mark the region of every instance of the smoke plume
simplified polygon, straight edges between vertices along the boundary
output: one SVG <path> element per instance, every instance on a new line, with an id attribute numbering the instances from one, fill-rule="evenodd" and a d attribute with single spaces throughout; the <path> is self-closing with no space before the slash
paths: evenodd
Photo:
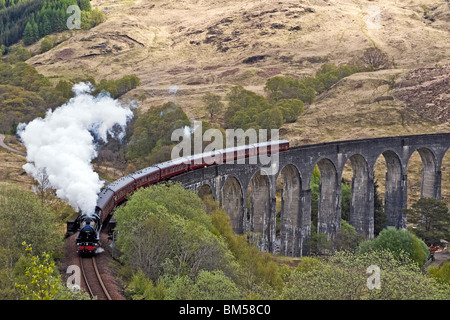
<path id="1" fill-rule="evenodd" d="M 26 125 L 21 123 L 18 127 L 18 133 L 27 150 L 27 163 L 22 168 L 37 180 L 39 176 L 44 170 L 47 174 L 49 183 L 59 198 L 65 200 L 78 211 L 88 214 L 94 213 L 98 194 L 103 186 L 103 182 L 93 168 L 91 161 L 97 156 L 96 145 L 96 140 L 107 142 L 108 133 L 114 137 L 117 125 L 122 129 L 116 137 L 121 139 L 124 135 L 124 128 L 133 115 L 131 109 L 123 106 L 116 100 L 112 99 L 109 95 L 101 94 L 96 97 L 89 94 L 93 89 L 91 83 L 79 83 L 73 86 L 74 97 L 65 104 L 55 109 L 47 111 L 45 118 L 37 118 Z"/>

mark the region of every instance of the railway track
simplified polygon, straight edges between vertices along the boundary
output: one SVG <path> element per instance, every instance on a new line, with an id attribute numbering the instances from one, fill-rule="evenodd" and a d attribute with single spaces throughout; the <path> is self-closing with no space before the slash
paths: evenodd
<path id="1" fill-rule="evenodd" d="M 98 300 L 112 300 L 112 299 L 107 289 L 104 284 L 97 266 L 96 262 L 95 257 L 80 257 L 80 266 L 83 277 L 87 290 L 92 298 L 97 297 Z"/>

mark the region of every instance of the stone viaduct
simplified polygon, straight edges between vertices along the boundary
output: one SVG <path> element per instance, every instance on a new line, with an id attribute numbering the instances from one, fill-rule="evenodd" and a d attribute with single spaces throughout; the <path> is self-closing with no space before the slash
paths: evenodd
<path id="1" fill-rule="evenodd" d="M 329 241 L 334 239 L 340 227 L 341 207 L 341 179 L 343 170 L 346 163 L 350 164 L 353 171 L 350 222 L 358 232 L 369 238 L 374 236 L 374 166 L 380 156 L 384 157 L 386 165 L 385 200 L 385 211 L 388 217 L 388 225 L 402 228 L 406 228 L 406 217 L 402 211 L 407 206 L 407 165 L 412 154 L 417 150 L 422 160 L 421 197 L 441 198 L 441 164 L 446 152 L 450 147 L 450 133 L 434 134 L 377 138 L 334 142 L 292 147 L 287 151 L 280 152 L 275 174 L 265 174 L 260 163 L 252 164 L 248 158 L 246 164 L 230 163 L 220 164 L 199 169 L 176 176 L 172 180 L 179 181 L 186 187 L 201 193 L 211 193 L 219 201 L 230 217 L 234 232 L 238 234 L 253 232 L 260 234 L 260 250 L 272 252 L 279 250 L 282 255 L 293 256 L 301 256 L 306 254 L 306 245 L 311 233 L 311 196 L 310 181 L 314 167 L 317 165 L 320 171 L 320 183 L 318 203 L 318 220 L 317 231 L 327 234 Z M 278 239 L 276 239 L 276 201 L 275 194 L 277 181 L 282 181 L 281 219 Z"/>

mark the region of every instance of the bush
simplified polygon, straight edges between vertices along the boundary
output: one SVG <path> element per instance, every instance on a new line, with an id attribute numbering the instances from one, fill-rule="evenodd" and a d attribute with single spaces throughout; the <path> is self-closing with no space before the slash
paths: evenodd
<path id="1" fill-rule="evenodd" d="M 205 214 L 201 200 L 191 191 L 185 190 L 180 184 L 170 184 L 168 185 L 153 185 L 148 188 L 136 191 L 127 202 L 127 206 L 119 208 L 115 214 L 117 222 L 116 230 L 118 231 L 117 246 L 123 253 L 123 259 L 134 268 L 142 270 L 146 276 L 156 282 L 161 275 L 177 276 L 184 275 L 191 277 L 195 276 L 202 270 L 222 270 L 229 271 L 229 259 L 226 246 L 221 239 L 211 232 L 212 226 L 210 217 Z"/>
<path id="2" fill-rule="evenodd" d="M 299 115 L 301 115 L 304 111 L 304 102 L 298 99 L 282 99 L 277 102 L 275 106 L 279 108 L 280 108 L 284 121 L 288 123 L 296 121 Z"/>
<path id="3" fill-rule="evenodd" d="M 397 229 L 394 227 L 389 227 L 381 232 L 378 237 L 372 240 L 366 240 L 359 245 L 358 251 L 362 253 L 380 250 L 391 250 L 395 256 L 401 256 L 403 251 L 411 260 L 416 262 L 420 267 L 429 259 L 429 250 L 425 243 L 412 233 L 405 229 Z"/>
<path id="4" fill-rule="evenodd" d="M 450 212 L 445 202 L 444 201 L 431 198 L 422 198 L 412 205 L 411 209 L 407 209 L 406 212 L 408 216 L 408 221 L 414 225 L 412 232 L 425 241 L 426 244 L 431 245 L 439 245 L 441 239 L 448 239 L 450 236 Z"/>
<path id="5" fill-rule="evenodd" d="M 284 299 L 333 300 L 363 300 L 440 299 L 446 300 L 450 298 L 450 287 L 444 284 L 440 284 L 426 276 L 415 263 L 404 253 L 395 254 L 389 250 L 379 250 L 377 251 L 357 254 L 344 251 L 337 252 L 326 260 L 322 260 L 318 263 L 314 262 L 311 268 L 305 270 L 296 270 L 292 272 L 280 297 Z M 380 270 L 380 289 L 368 289 L 367 282 L 370 275 L 367 271 L 369 266 L 378 266 Z"/>
<path id="6" fill-rule="evenodd" d="M 207 203 L 207 207 L 214 208 L 209 213 L 211 217 L 214 228 L 214 232 L 223 237 L 230 251 L 235 258 L 238 265 L 238 274 L 234 281 L 240 285 L 250 291 L 256 288 L 262 288 L 270 286 L 271 290 L 279 290 L 283 285 L 279 268 L 275 262 L 271 259 L 269 254 L 261 252 L 258 248 L 249 244 L 245 235 L 234 235 L 229 217 L 223 209 L 215 209 L 214 201 Z M 257 296 L 268 293 L 263 290 Z"/>
<path id="7" fill-rule="evenodd" d="M 181 107 L 171 102 L 169 102 L 158 108 L 152 108 L 136 117 L 137 118 L 133 125 L 133 131 L 128 145 L 127 158 L 131 161 L 136 161 L 138 166 L 148 166 L 161 160 L 165 161 L 170 159 L 170 152 L 167 154 L 169 158 L 163 159 L 159 156 L 162 151 L 168 152 L 162 148 L 165 146 L 173 146 L 174 144 L 171 139 L 172 133 L 175 129 L 181 128 L 192 125 Z"/>
<path id="8" fill-rule="evenodd" d="M 140 80 L 137 76 L 129 75 L 121 78 L 117 80 L 109 80 L 103 79 L 95 86 L 96 88 L 92 94 L 96 95 L 102 91 L 109 92 L 113 98 L 118 98 L 124 94 L 140 85 Z"/>
<path id="9" fill-rule="evenodd" d="M 305 103 L 311 104 L 314 100 L 315 96 L 315 89 L 313 85 L 311 85 L 313 81 L 312 78 L 307 78 L 300 80 L 290 76 L 276 76 L 267 80 L 265 90 L 270 101 L 277 102 L 283 99 L 296 99 L 300 100 Z"/>
<path id="10" fill-rule="evenodd" d="M 366 67 L 370 68 L 371 69 L 381 69 L 387 67 L 387 65 L 389 61 L 387 54 L 385 53 L 381 50 L 377 48 L 373 47 L 372 47 L 365 50 L 361 59 L 366 65 Z"/>
<path id="11" fill-rule="evenodd" d="M 348 250 L 353 251 L 357 249 L 358 245 L 362 240 L 362 236 L 358 234 L 354 227 L 345 221 L 341 219 L 341 226 L 337 234 L 336 241 L 335 245 L 337 250 Z"/>
<path id="12" fill-rule="evenodd" d="M 54 44 L 52 38 L 48 36 L 47 36 L 42 40 L 40 48 L 40 52 L 43 53 L 48 51 L 53 48 Z"/>
<path id="13" fill-rule="evenodd" d="M 450 286 L 450 261 L 446 261 L 448 262 L 444 262 L 441 266 L 431 266 L 428 268 L 428 272 L 430 276 L 434 279 L 439 282 L 449 284 Z"/>
<path id="14" fill-rule="evenodd" d="M 314 80 L 314 84 L 316 92 L 320 94 L 321 93 L 327 90 L 336 83 L 340 80 L 350 75 L 359 71 L 359 67 L 351 65 L 346 65 L 336 66 L 333 64 L 323 64 L 316 73 Z"/>

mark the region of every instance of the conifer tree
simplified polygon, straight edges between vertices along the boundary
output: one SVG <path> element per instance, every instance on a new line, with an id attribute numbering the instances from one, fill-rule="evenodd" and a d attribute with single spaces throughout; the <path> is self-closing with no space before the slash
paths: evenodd
<path id="1" fill-rule="evenodd" d="M 34 36 L 32 26 L 29 20 L 26 25 L 24 30 L 23 37 L 23 41 L 25 45 L 29 45 L 33 43 L 34 41 Z"/>

